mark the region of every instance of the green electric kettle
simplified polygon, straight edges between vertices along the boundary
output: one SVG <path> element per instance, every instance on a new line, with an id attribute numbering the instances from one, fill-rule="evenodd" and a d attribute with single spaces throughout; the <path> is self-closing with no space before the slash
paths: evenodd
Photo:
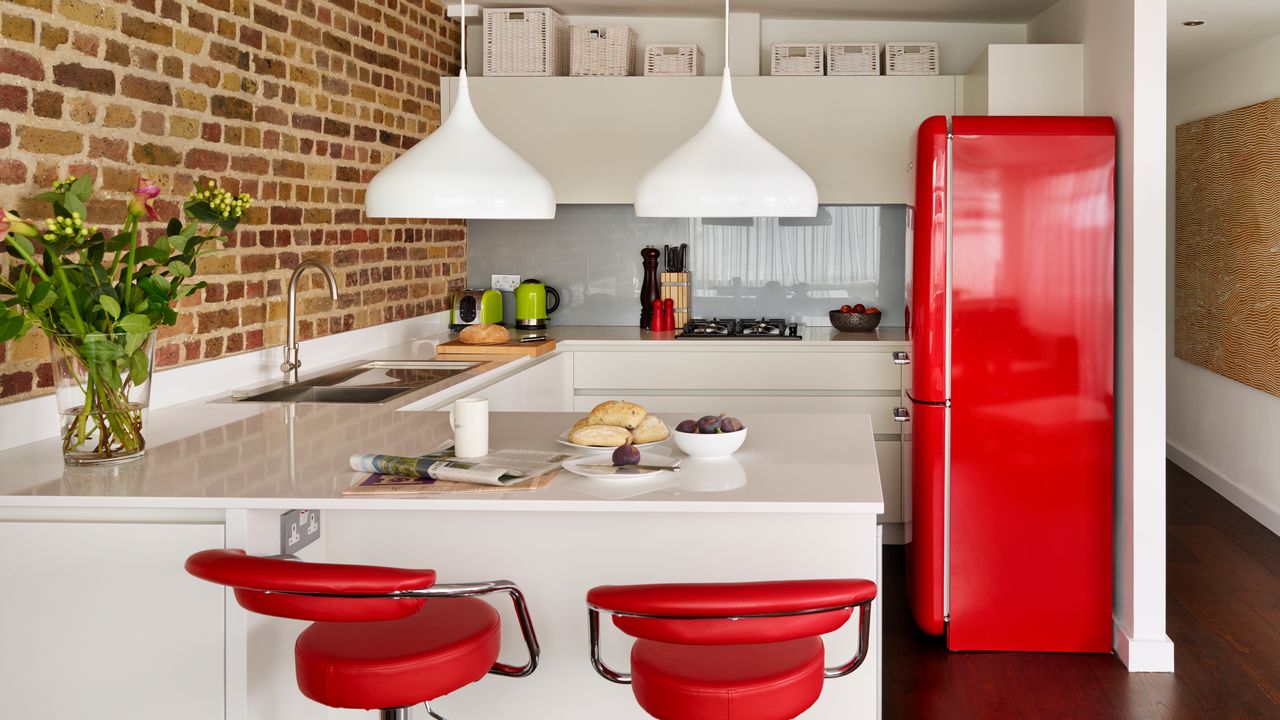
<path id="1" fill-rule="evenodd" d="M 517 329 L 534 330 L 547 328 L 547 316 L 555 312 L 560 303 L 559 293 L 553 288 L 536 279 L 529 279 L 522 282 L 515 290 L 515 325 Z M 552 303 L 548 307 L 547 294 L 552 296 Z"/>

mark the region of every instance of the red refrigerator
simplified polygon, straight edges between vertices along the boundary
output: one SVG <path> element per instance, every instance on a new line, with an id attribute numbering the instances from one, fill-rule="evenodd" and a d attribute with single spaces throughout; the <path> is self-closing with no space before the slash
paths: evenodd
<path id="1" fill-rule="evenodd" d="M 1088 117 L 933 117 L 921 125 L 917 143 L 913 242 L 908 254 L 907 322 L 910 339 L 906 408 L 898 417 L 909 423 L 908 597 L 916 623 L 927 633 L 946 635 L 951 650 L 1107 652 L 1112 648 L 1113 329 L 1115 209 L 1115 133 L 1112 119 Z"/>

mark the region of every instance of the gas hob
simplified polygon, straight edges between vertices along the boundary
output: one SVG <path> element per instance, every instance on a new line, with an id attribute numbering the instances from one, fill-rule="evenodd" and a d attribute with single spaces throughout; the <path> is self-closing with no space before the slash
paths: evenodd
<path id="1" fill-rule="evenodd" d="M 736 340 L 771 339 L 802 340 L 798 324 L 779 319 L 762 318 L 754 319 L 713 319 L 694 319 L 686 324 L 677 339 L 731 339 Z"/>

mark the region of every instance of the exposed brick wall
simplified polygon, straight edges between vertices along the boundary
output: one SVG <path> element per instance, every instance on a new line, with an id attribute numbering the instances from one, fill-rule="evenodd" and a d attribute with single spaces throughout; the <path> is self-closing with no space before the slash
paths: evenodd
<path id="1" fill-rule="evenodd" d="M 439 76 L 457 73 L 459 29 L 433 0 L 0 0 L 0 207 L 43 219 L 48 206 L 27 206 L 24 201 L 61 177 L 94 171 L 98 185 L 89 220 L 105 227 L 120 223 L 123 203 L 139 174 L 155 180 L 165 191 L 158 206 L 163 220 L 173 215 L 195 182 L 219 178 L 234 192 L 250 192 L 257 201 L 225 249 L 201 262 L 198 272 L 210 287 L 184 300 L 177 327 L 162 329 L 156 365 L 168 367 L 284 343 L 285 290 L 290 272 L 302 259 L 314 257 L 332 265 L 339 280 L 339 301 L 331 304 L 318 273 L 304 282 L 299 299 L 299 336 L 304 339 L 446 309 L 449 294 L 465 283 L 465 224 L 446 221 L 372 221 L 362 215 L 365 184 L 380 168 L 439 124 Z M 37 332 L 0 348 L 0 403 L 51 391 L 51 376 L 44 337 Z"/>

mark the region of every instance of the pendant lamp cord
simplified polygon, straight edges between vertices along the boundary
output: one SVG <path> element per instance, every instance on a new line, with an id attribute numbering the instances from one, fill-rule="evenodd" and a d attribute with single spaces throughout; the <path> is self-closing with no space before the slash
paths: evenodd
<path id="1" fill-rule="evenodd" d="M 727 74 L 729 72 L 730 64 L 729 46 L 730 40 L 730 0 L 725 0 L 725 46 L 724 69 Z"/>
<path id="2" fill-rule="evenodd" d="M 461 5 L 460 25 L 461 31 L 460 71 L 460 81 L 464 83 L 467 76 L 466 68 L 467 64 L 466 21 L 467 23 L 466 4 L 466 0 L 462 0 Z"/>

